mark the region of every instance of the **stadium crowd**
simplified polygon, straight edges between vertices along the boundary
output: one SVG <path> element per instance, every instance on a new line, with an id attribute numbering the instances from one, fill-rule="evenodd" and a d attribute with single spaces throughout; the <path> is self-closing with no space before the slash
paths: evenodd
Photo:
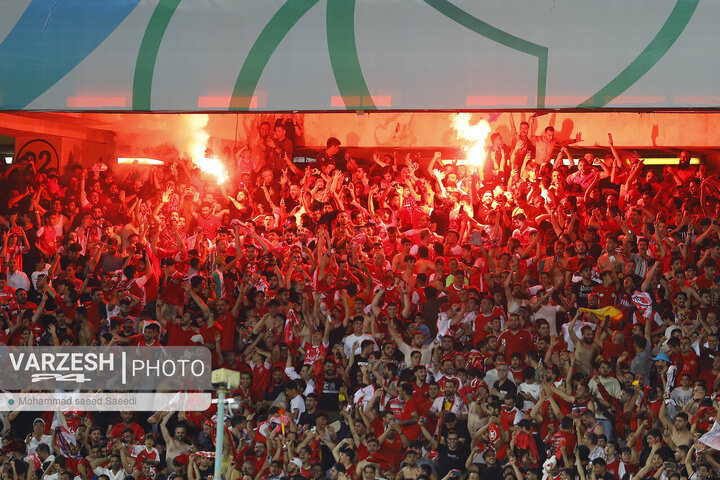
<path id="1" fill-rule="evenodd" d="M 538 125 L 522 122 L 511 139 L 492 134 L 483 168 L 443 161 L 437 153 L 428 165 L 415 155 L 376 154 L 364 161 L 342 153 L 340 141 L 331 137 L 313 164 L 293 164 L 295 142 L 303 135 L 301 117 L 285 115 L 260 125 L 254 138 L 226 155 L 231 177 L 221 184 L 184 158 L 161 167 L 131 166 L 126 176 L 106 165 L 41 168 L 31 156 L 20 159 L 3 173 L 2 250 L 0 340 L 7 345 L 204 345 L 213 352 L 214 367 L 240 370 L 240 387 L 231 393 L 234 409 L 225 426 L 223 474 L 227 480 L 467 480 L 559 479 L 564 480 L 703 480 L 717 477 L 720 455 L 712 448 L 720 382 L 718 181 L 682 151 L 678 164 L 655 171 L 636 155 L 616 151 L 609 135 L 609 154 L 600 159 L 555 136 L 551 126 L 532 136 Z M 204 480 L 213 474 L 216 406 L 205 412 L 2 412 L 1 480 L 124 480 Z"/>

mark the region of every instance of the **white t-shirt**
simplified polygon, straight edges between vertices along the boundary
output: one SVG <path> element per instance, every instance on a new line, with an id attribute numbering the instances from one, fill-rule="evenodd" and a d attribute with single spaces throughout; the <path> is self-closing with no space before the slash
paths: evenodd
<path id="1" fill-rule="evenodd" d="M 355 355 L 359 355 L 361 351 L 361 347 L 360 346 L 364 340 L 368 340 L 375 341 L 371 335 L 367 334 L 356 335 L 353 333 L 343 339 L 344 352 L 347 358 L 351 357 L 351 352 L 354 344 L 358 341 L 358 346 L 355 352 Z M 374 345 L 374 350 L 377 350 L 377 344 Z"/>
<path id="2" fill-rule="evenodd" d="M 108 476 L 110 480 L 123 480 L 127 475 L 125 469 L 121 467 L 117 473 L 113 473 L 110 469 L 106 468 L 99 466 L 101 467 L 96 467 L 93 471 L 97 476 L 104 474 Z"/>
<path id="3" fill-rule="evenodd" d="M 417 351 L 421 352 L 421 364 L 426 365 L 430 364 L 432 360 L 432 356 L 433 344 L 431 344 L 418 348 L 413 347 L 404 342 L 403 342 L 398 345 L 398 348 L 405 358 L 405 365 L 411 365 L 411 356 L 412 352 Z"/>
<path id="4" fill-rule="evenodd" d="M 531 395 L 535 398 L 539 398 L 542 390 L 542 386 L 537 383 L 530 384 L 524 382 L 519 385 L 518 390 L 519 393 L 527 393 Z M 535 405 L 535 403 L 527 399 L 523 399 L 523 406 L 522 410 L 526 412 L 531 410 Z"/>
<path id="5" fill-rule="evenodd" d="M 539 319 L 543 319 L 547 321 L 549 325 L 550 329 L 550 336 L 558 336 L 557 327 L 557 315 L 562 308 L 560 305 L 550 305 L 546 303 L 535 312 L 535 322 Z"/>
<path id="6" fill-rule="evenodd" d="M 27 454 L 35 454 L 38 446 L 41 443 L 45 444 L 52 449 L 51 445 L 52 441 L 52 435 L 42 435 L 39 440 L 33 435 L 30 440 L 27 444 Z"/>
<path id="7" fill-rule="evenodd" d="M 298 418 L 302 413 L 306 411 L 305 402 L 301 395 L 296 395 L 290 402 L 290 411 L 293 415 L 295 410 L 298 410 Z"/>

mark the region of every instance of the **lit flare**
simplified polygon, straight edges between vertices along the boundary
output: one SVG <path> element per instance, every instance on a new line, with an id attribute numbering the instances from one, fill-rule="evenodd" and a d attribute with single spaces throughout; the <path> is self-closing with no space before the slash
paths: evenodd
<path id="1" fill-rule="evenodd" d="M 487 138 L 491 131 L 490 125 L 486 120 L 482 119 L 477 124 L 471 125 L 471 113 L 457 113 L 452 120 L 452 127 L 456 130 L 458 139 L 464 141 L 463 149 L 470 165 L 479 167 L 483 165 L 487 155 L 485 144 Z"/>

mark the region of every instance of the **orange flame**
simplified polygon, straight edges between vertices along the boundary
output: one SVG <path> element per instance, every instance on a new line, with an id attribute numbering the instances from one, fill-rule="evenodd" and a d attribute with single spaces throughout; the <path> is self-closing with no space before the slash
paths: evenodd
<path id="1" fill-rule="evenodd" d="M 483 119 L 478 123 L 473 125 L 470 124 L 471 118 L 471 113 L 458 113 L 452 117 L 452 126 L 457 132 L 457 138 L 466 142 L 463 148 L 466 154 L 469 164 L 478 167 L 482 166 L 486 158 L 487 154 L 485 147 L 486 140 L 491 131 L 490 123 Z"/>
<path id="2" fill-rule="evenodd" d="M 206 147 L 210 137 L 207 131 L 207 127 L 209 120 L 209 115 L 205 114 L 193 114 L 186 115 L 189 133 L 187 150 L 186 152 L 197 167 L 204 172 L 216 177 L 218 184 L 221 184 L 228 180 L 228 176 L 226 167 L 217 157 L 206 157 Z"/>
<path id="3" fill-rule="evenodd" d="M 228 180 L 228 175 L 224 164 L 216 157 L 204 157 L 199 159 L 193 158 L 193 161 L 198 168 L 207 173 L 216 177 L 218 184 L 221 184 Z"/>

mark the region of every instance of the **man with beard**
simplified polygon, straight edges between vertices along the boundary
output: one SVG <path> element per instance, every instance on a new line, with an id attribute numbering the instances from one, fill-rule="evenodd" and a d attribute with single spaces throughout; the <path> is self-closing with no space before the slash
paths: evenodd
<path id="1" fill-rule="evenodd" d="M 578 319 L 583 313 L 579 310 L 572 320 L 569 326 L 569 334 L 574 346 L 575 365 L 578 370 L 583 373 L 588 373 L 592 371 L 593 365 L 593 361 L 597 356 L 602 347 L 595 340 L 595 333 L 590 325 L 584 325 L 581 330 L 582 338 L 578 337 L 575 331 L 575 326 Z"/>
<path id="2" fill-rule="evenodd" d="M 405 357 L 405 365 L 411 365 L 411 356 L 414 351 L 419 351 L 422 356 L 421 363 L 424 365 L 429 364 L 432 359 L 432 351 L 434 346 L 430 344 L 426 346 L 423 345 L 424 337 L 423 332 L 418 330 L 413 332 L 410 344 L 405 343 L 400 335 L 397 331 L 392 323 L 388 323 L 388 328 L 391 337 Z"/>
<path id="3" fill-rule="evenodd" d="M 455 414 L 458 420 L 462 421 L 466 421 L 468 416 L 468 408 L 461 398 L 456 394 L 458 382 L 454 379 L 448 379 L 444 384 L 444 396 L 436 398 L 429 410 L 429 413 L 434 416 L 442 418 L 449 412 Z"/>
<path id="4" fill-rule="evenodd" d="M 102 271 L 108 272 L 112 272 L 122 269 L 125 259 L 118 251 L 119 243 L 116 238 L 113 237 L 107 240 L 107 251 L 100 256 L 99 263 Z"/>
<path id="5" fill-rule="evenodd" d="M 534 146 L 528 136 L 530 127 L 528 122 L 522 121 L 519 126 L 519 129 L 515 133 L 515 127 L 511 117 L 511 127 L 513 134 L 511 144 L 512 151 L 511 156 L 511 168 L 519 171 L 523 160 L 528 152 L 532 153 Z"/>
<path id="6" fill-rule="evenodd" d="M 319 394 L 319 406 L 322 410 L 335 412 L 339 410 L 339 395 L 340 389 L 344 384 L 343 380 L 338 374 L 337 369 L 337 365 L 334 359 L 329 358 L 324 361 L 322 374 L 316 376 L 316 394 Z"/>
<path id="7" fill-rule="evenodd" d="M 178 424 L 175 428 L 175 435 L 171 436 L 168 430 L 167 425 L 170 418 L 174 412 L 170 411 L 165 415 L 160 424 L 161 430 L 166 446 L 166 461 L 169 471 L 172 472 L 174 467 L 172 460 L 176 458 L 177 456 L 189 453 L 190 449 L 190 445 L 185 441 L 186 431 L 185 426 Z"/>
<path id="8" fill-rule="evenodd" d="M 569 301 L 570 306 L 574 306 L 578 308 L 584 308 L 588 307 L 588 299 L 590 294 L 595 287 L 601 285 L 592 278 L 592 268 L 589 263 L 580 264 L 580 272 L 581 280 L 572 285 L 572 292 Z"/>
<path id="9" fill-rule="evenodd" d="M 163 309 L 164 301 L 158 298 L 156 305 L 157 316 L 158 320 L 162 326 L 167 332 L 168 337 L 167 346 L 182 346 L 191 344 L 191 339 L 196 333 L 192 328 L 192 316 L 188 311 L 181 317 L 178 322 L 171 318 L 169 319 L 161 314 Z"/>
<path id="10" fill-rule="evenodd" d="M 124 449 L 118 449 L 121 451 L 120 455 L 113 453 L 107 456 L 93 461 L 90 465 L 95 475 L 100 476 L 106 475 L 108 479 L 115 480 L 122 480 L 128 475 L 121 460 L 121 455 L 124 456 Z M 101 466 L 107 462 L 107 467 Z"/>
<path id="11" fill-rule="evenodd" d="M 268 160 L 270 153 L 272 150 L 272 143 L 269 138 L 272 128 L 269 122 L 263 121 L 258 128 L 258 137 L 253 146 L 252 145 L 252 150 L 254 158 L 254 164 L 261 167 L 265 165 Z"/>
<path id="12" fill-rule="evenodd" d="M 582 264 L 587 264 L 593 267 L 596 262 L 595 258 L 591 256 L 588 252 L 588 247 L 586 242 L 582 239 L 576 239 L 573 246 L 576 253 L 576 255 L 570 258 L 569 268 L 573 272 L 578 272 Z"/>
<path id="13" fill-rule="evenodd" d="M 691 155 L 686 151 L 681 151 L 677 167 L 670 169 L 669 170 L 678 185 L 683 185 L 688 183 L 691 179 L 695 177 L 695 168 L 690 166 Z"/>
<path id="14" fill-rule="evenodd" d="M 509 317 L 508 322 L 508 329 L 503 332 L 498 338 L 498 342 L 500 346 L 500 352 L 504 353 L 506 358 L 510 358 L 515 353 L 523 354 L 532 350 L 533 342 L 531 333 L 525 329 L 521 327 L 521 322 L 520 315 L 516 313 L 512 313 Z"/>

